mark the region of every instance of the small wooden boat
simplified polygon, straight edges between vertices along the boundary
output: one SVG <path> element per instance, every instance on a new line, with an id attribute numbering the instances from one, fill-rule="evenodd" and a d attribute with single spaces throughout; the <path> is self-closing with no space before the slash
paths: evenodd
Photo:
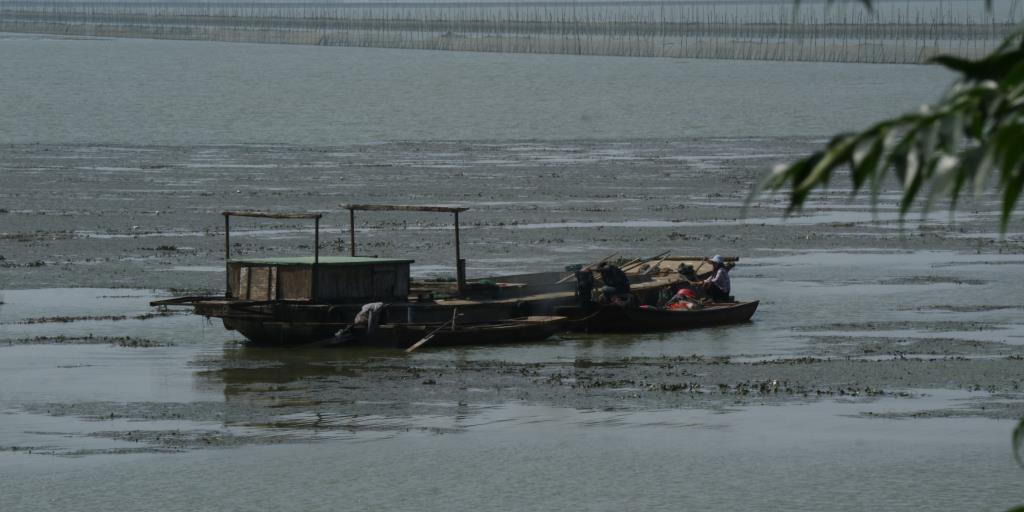
<path id="1" fill-rule="evenodd" d="M 646 307 L 601 306 L 590 315 L 579 320 L 569 323 L 569 328 L 578 331 L 609 332 L 644 332 L 671 331 L 748 322 L 759 305 L 759 300 L 747 302 L 715 303 L 699 309 L 687 310 L 662 309 Z"/>
<path id="2" fill-rule="evenodd" d="M 451 326 L 443 324 L 424 324 L 386 323 L 376 326 L 372 333 L 356 330 L 353 343 L 378 347 L 407 348 L 430 335 L 428 346 L 481 345 L 488 344 L 543 341 L 555 334 L 566 330 L 566 316 L 530 316 L 492 322 L 485 322 Z"/>

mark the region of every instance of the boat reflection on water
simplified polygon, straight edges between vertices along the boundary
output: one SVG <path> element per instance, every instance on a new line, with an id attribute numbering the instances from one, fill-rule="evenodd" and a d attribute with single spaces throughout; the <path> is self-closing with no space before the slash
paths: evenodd
<path id="1" fill-rule="evenodd" d="M 196 372 L 196 386 L 209 389 L 222 388 L 224 399 L 222 409 L 224 426 L 230 428 L 255 428 L 264 432 L 260 436 L 280 436 L 284 439 L 334 437 L 364 432 L 403 432 L 413 430 L 448 432 L 461 430 L 460 422 L 505 399 L 502 393 L 481 393 L 475 387 L 459 385 L 459 375 L 469 367 L 474 374 L 491 366 L 469 363 L 455 351 L 449 363 L 441 365 L 410 366 L 407 357 L 393 351 L 353 346 L 344 350 L 321 347 L 266 347 L 241 345 L 225 347 L 220 354 L 209 354 L 194 361 L 194 365 L 206 368 Z"/>

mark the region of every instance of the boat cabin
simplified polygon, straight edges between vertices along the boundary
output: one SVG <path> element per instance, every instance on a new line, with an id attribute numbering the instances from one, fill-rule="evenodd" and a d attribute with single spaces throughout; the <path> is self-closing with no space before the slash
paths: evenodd
<path id="1" fill-rule="evenodd" d="M 409 293 L 411 259 L 401 259 L 335 256 L 320 257 L 319 250 L 320 213 L 278 213 L 247 211 L 223 212 L 225 223 L 226 299 L 261 302 L 296 301 L 327 303 L 360 303 L 380 301 L 406 301 Z M 280 219 L 310 219 L 315 221 L 312 256 L 257 258 L 231 258 L 230 221 L 232 217 L 246 217 Z"/>
<path id="2" fill-rule="evenodd" d="M 403 259 L 333 256 L 315 258 L 308 256 L 302 257 L 250 258 L 229 260 L 227 264 L 228 270 L 228 297 L 241 300 L 264 301 L 291 300 L 330 303 L 354 303 L 378 301 L 390 302 L 405 301 L 409 294 L 410 266 L 413 260 Z"/>

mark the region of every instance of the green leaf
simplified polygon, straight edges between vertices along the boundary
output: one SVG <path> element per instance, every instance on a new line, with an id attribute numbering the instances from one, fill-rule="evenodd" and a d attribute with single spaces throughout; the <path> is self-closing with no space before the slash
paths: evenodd
<path id="1" fill-rule="evenodd" d="M 1011 171 L 1021 166 L 1024 161 L 1024 131 L 1024 125 L 1019 124 L 1006 126 L 999 130 L 993 138 L 995 152 L 999 157 L 1000 163 L 1007 172 Z"/>
<path id="2" fill-rule="evenodd" d="M 962 142 L 962 134 L 964 130 L 964 114 L 958 109 L 943 117 L 940 123 L 939 144 L 945 152 L 951 153 L 956 151 L 960 146 Z"/>
<path id="3" fill-rule="evenodd" d="M 900 209 L 900 217 L 902 218 L 909 210 L 923 182 L 925 170 L 927 163 L 921 162 L 921 156 L 916 149 L 912 149 L 905 156 L 903 165 L 904 193 L 901 200 Z"/>
<path id="4" fill-rule="evenodd" d="M 981 148 L 974 148 L 964 152 L 961 156 L 957 168 L 952 171 L 954 175 L 952 187 L 950 194 L 951 203 L 950 208 L 951 212 L 956 209 L 960 195 L 969 176 L 977 170 L 984 157 L 984 153 Z"/>
<path id="5" fill-rule="evenodd" d="M 976 62 L 950 55 L 939 55 L 929 59 L 928 64 L 938 64 L 958 72 L 969 76 L 973 76 L 979 72 L 981 66 Z"/>
<path id="6" fill-rule="evenodd" d="M 999 172 L 998 190 L 1002 199 L 1000 221 L 1001 231 L 1005 233 L 1012 213 L 1024 191 L 1024 31 L 1023 27 L 1004 39 L 998 49 L 981 59 L 973 60 L 947 55 L 936 57 L 932 61 L 960 73 L 960 78 L 938 102 L 921 110 L 884 120 L 863 131 L 839 135 L 814 154 L 772 174 L 757 191 L 790 188 L 787 214 L 803 205 L 813 190 L 827 185 L 837 169 L 849 165 L 853 195 L 860 193 L 869 184 L 872 208 L 876 208 L 890 169 L 901 185 L 900 219 L 904 217 L 927 189 L 927 196 L 918 203 L 925 213 L 941 197 L 949 198 L 951 213 L 965 187 L 972 187 L 976 195 L 989 190 L 992 172 Z"/>
<path id="7" fill-rule="evenodd" d="M 1020 195 L 1022 187 L 1024 187 L 1024 175 L 1018 172 L 1008 180 L 1005 186 L 1002 208 L 1000 219 L 1000 231 L 1005 232 L 1011 214 Z"/>
<path id="8" fill-rule="evenodd" d="M 818 152 L 810 157 L 799 162 L 788 169 L 786 174 L 789 176 L 793 185 L 790 204 L 787 209 L 787 214 L 800 209 L 803 205 L 811 189 L 809 188 L 799 189 L 798 184 L 806 180 L 812 169 L 814 169 L 824 157 L 824 152 Z"/>
<path id="9" fill-rule="evenodd" d="M 1024 84 L 1024 60 L 1017 63 L 1007 74 L 1001 84 L 1003 90 L 1009 93 L 1014 94 L 1012 93 L 1020 94 L 1019 91 L 1015 91 L 1013 90 L 1023 84 Z"/>
<path id="10" fill-rule="evenodd" d="M 974 171 L 974 191 L 975 195 L 980 195 L 984 190 L 988 183 L 988 179 L 994 166 L 994 158 L 992 148 L 988 147 L 982 153 L 981 158 Z"/>
<path id="11" fill-rule="evenodd" d="M 941 65 L 965 75 L 967 79 L 975 81 L 990 80 L 999 80 L 1006 76 L 1024 56 L 1024 48 L 1007 51 L 993 53 L 980 60 L 974 61 L 951 55 L 940 55 L 932 58 L 927 62 Z"/>
<path id="12" fill-rule="evenodd" d="M 856 144 L 859 139 L 851 135 L 841 135 L 834 138 L 827 148 L 806 172 L 802 179 L 794 182 L 794 193 L 801 193 L 805 195 L 814 187 L 825 184 L 833 171 L 839 165 L 851 159 Z"/>
<path id="13" fill-rule="evenodd" d="M 887 132 L 883 132 L 875 136 L 874 140 L 870 143 L 869 148 L 865 153 L 861 154 L 854 152 L 853 159 L 852 180 L 853 178 L 853 193 L 856 194 L 862 187 L 866 179 L 873 177 L 878 171 Z"/>
<path id="14" fill-rule="evenodd" d="M 1024 459 L 1022 459 L 1021 451 L 1024 446 L 1024 418 L 1018 424 L 1013 433 L 1012 442 L 1014 456 L 1016 461 L 1020 466 L 1024 467 Z"/>
<path id="15" fill-rule="evenodd" d="M 859 0 L 865 7 L 868 12 L 873 12 L 873 4 L 872 0 Z M 801 2 L 798 0 L 794 0 L 794 5 L 798 7 Z M 830 5 L 836 0 L 827 0 L 826 3 Z M 990 2 L 992 0 L 985 0 Z"/>

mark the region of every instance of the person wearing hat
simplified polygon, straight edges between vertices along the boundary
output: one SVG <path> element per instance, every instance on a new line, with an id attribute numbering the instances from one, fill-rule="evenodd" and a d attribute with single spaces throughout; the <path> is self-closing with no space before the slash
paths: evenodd
<path id="1" fill-rule="evenodd" d="M 698 283 L 707 294 L 714 300 L 720 302 L 727 302 L 731 300 L 730 294 L 731 290 L 731 285 L 729 275 L 729 270 L 725 265 L 725 261 L 723 257 L 719 255 L 715 255 L 709 260 L 714 266 L 714 270 L 711 276 L 703 280 Z"/>

